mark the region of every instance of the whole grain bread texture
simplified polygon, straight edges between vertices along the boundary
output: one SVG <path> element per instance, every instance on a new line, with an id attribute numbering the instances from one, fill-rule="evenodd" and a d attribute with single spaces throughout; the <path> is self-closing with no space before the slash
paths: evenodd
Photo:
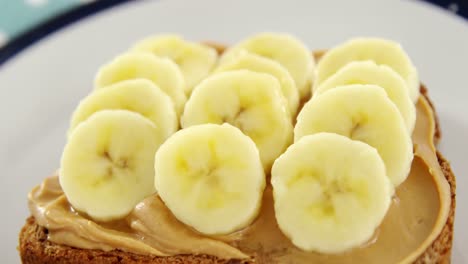
<path id="1" fill-rule="evenodd" d="M 51 242 L 47 239 L 47 229 L 38 225 L 34 218 L 30 216 L 21 230 L 19 237 L 19 244 L 18 249 L 23 264 L 81 264 L 85 263 L 96 264 L 146 264 L 150 263 L 159 264 L 177 264 L 181 263 L 194 264 L 240 264 L 259 263 L 260 260 L 256 260 L 254 255 L 251 259 L 242 260 L 230 259 L 222 259 L 214 256 L 206 255 L 184 255 L 166 256 L 162 257 L 136 254 L 122 251 L 117 249 L 108 252 L 100 250 L 76 248 Z M 438 161 L 450 186 L 451 194 L 451 206 L 448 219 L 442 231 L 436 239 L 413 264 L 447 264 L 451 262 L 451 252 L 453 237 L 453 231 L 456 201 L 456 184 L 455 177 L 451 169 L 449 162 L 437 151 Z M 441 134 L 440 127 L 436 115 L 436 128 L 434 140 L 436 144 L 440 140 Z M 428 99 L 427 89 L 421 85 L 421 94 L 427 98 L 433 110 L 435 105 Z M 216 48 L 220 54 L 226 49 L 221 45 L 209 43 L 209 45 Z M 320 51 L 313 54 L 318 60 L 324 52 Z"/>

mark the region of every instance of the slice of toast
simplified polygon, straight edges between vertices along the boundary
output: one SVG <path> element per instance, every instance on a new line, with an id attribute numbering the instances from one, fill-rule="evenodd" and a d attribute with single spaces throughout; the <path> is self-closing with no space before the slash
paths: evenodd
<path id="1" fill-rule="evenodd" d="M 255 259 L 249 260 L 232 260 L 220 259 L 214 256 L 204 255 L 179 255 L 166 257 L 150 256 L 124 252 L 119 250 L 115 250 L 107 252 L 99 250 L 80 249 L 53 243 L 47 240 L 47 229 L 38 225 L 32 216 L 26 220 L 26 223 L 22 229 L 19 238 L 19 246 L 18 248 L 23 264 L 71 264 L 94 263 L 98 264 L 117 263 L 127 264 L 146 263 L 167 264 L 172 263 L 205 264 L 209 264 L 220 263 L 218 264 L 257 263 Z M 451 252 L 453 237 L 453 229 L 456 200 L 456 186 L 455 177 L 451 169 L 448 161 L 439 153 L 437 152 L 439 163 L 448 182 L 451 190 L 451 206 L 448 219 L 441 233 L 437 238 L 414 263 L 418 264 L 437 263 L 450 263 Z M 440 137 L 440 130 L 437 124 L 435 139 L 437 142 Z M 422 87 L 420 92 L 428 99 L 426 89 Z"/>
<path id="2" fill-rule="evenodd" d="M 23 264 L 77 264 L 88 263 L 103 264 L 118 263 L 127 264 L 146 263 L 167 264 L 171 263 L 206 264 L 214 264 L 261 263 L 254 257 L 248 260 L 221 259 L 217 257 L 208 255 L 179 255 L 163 257 L 156 256 L 142 255 L 115 250 L 106 252 L 101 250 L 82 249 L 58 244 L 48 241 L 47 236 L 47 229 L 38 225 L 33 216 L 26 219 L 26 223 L 20 232 L 18 248 Z M 447 180 L 450 185 L 451 197 L 451 206 L 446 224 L 437 238 L 414 263 L 418 264 L 439 263 L 450 263 L 452 243 L 453 239 L 453 228 L 455 209 L 455 202 L 456 186 L 455 177 L 451 169 L 448 161 L 438 152 L 437 154 L 440 165 Z M 434 139 L 436 144 L 440 139 L 441 133 L 439 124 L 435 110 L 434 114 L 436 121 L 436 129 Z M 434 107 L 427 94 L 427 89 L 421 85 L 421 93 L 427 100 L 434 110 Z M 225 46 L 212 43 L 207 44 L 215 48 L 220 53 L 224 52 Z M 318 60 L 324 52 L 315 52 L 314 55 Z"/>

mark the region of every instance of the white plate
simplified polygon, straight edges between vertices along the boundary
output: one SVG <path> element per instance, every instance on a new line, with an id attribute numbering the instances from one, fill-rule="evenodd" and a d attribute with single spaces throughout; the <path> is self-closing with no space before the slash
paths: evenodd
<path id="1" fill-rule="evenodd" d="M 99 66 L 127 48 L 136 40 L 155 32 L 178 32 L 193 40 L 214 40 L 226 43 L 232 43 L 253 33 L 266 30 L 291 32 L 304 40 L 311 49 L 330 47 L 354 36 L 378 36 L 393 39 L 402 43 L 419 70 L 421 78 L 427 85 L 440 117 L 443 134 L 441 145 L 442 152 L 451 160 L 458 182 L 457 196 L 459 202 L 457 206 L 453 262 L 459 264 L 468 262 L 468 227 L 463 224 L 468 223 L 468 161 L 468 83 L 467 79 L 468 47 L 468 25 L 463 20 L 437 8 L 418 2 L 377 1 L 371 0 L 355 2 L 349 1 L 284 1 L 264 0 L 260 1 L 238 0 L 234 1 L 204 0 L 188 1 L 173 0 L 169 1 L 142 1 L 128 3 L 87 18 L 52 35 L 19 54 L 0 68 L 0 108 L 1 124 L 0 150 L 1 186 L 1 257 L 4 263 L 19 263 L 18 254 L 16 250 L 18 233 L 28 213 L 26 196 L 29 190 L 58 167 L 61 152 L 65 142 L 65 133 L 70 115 L 80 99 L 90 92 L 95 71 Z"/>

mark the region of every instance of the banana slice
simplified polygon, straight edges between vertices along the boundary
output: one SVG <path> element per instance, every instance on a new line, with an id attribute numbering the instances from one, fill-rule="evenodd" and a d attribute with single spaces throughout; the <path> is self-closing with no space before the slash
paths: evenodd
<path id="1" fill-rule="evenodd" d="M 162 140 L 154 136 L 157 132 L 154 124 L 139 114 L 125 110 L 104 110 L 96 113 L 76 127 L 70 136 L 62 155 L 59 177 L 61 186 L 68 200 L 76 210 L 81 211 L 98 221 L 108 221 L 123 217 L 129 213 L 138 202 L 155 191 L 154 186 L 154 155 Z"/>
<path id="2" fill-rule="evenodd" d="M 330 89 L 340 86 L 352 84 L 374 84 L 384 88 L 388 96 L 395 104 L 399 110 L 404 120 L 409 133 L 411 134 L 414 128 L 416 120 L 416 111 L 414 103 L 410 99 L 406 82 L 392 69 L 385 65 L 378 65 L 372 61 L 355 61 L 347 64 L 319 85 L 315 91 L 314 96 L 317 96 Z"/>
<path id="3" fill-rule="evenodd" d="M 218 125 L 210 124 L 194 126 L 178 131 L 164 143 L 155 155 L 155 186 L 161 198 L 174 215 L 182 222 L 194 228 L 201 233 L 210 235 L 221 234 L 227 234 L 249 225 L 258 214 L 265 185 L 265 177 L 258 151 L 253 141 L 237 128 L 228 124 Z"/>
<path id="4" fill-rule="evenodd" d="M 326 254 L 333 254 L 340 253 L 363 244 L 370 239 L 388 211 L 393 191 L 393 187 L 386 176 L 385 166 L 376 149 L 364 143 L 352 140 L 343 136 L 331 133 L 318 133 L 318 134 L 306 136 L 289 147 L 287 151 L 276 160 L 273 166 L 271 182 L 273 187 L 275 213 L 278 224 L 283 233 L 290 238 L 294 245 L 306 251 L 315 251 Z"/>
<path id="5" fill-rule="evenodd" d="M 315 88 L 349 62 L 356 61 L 371 60 L 380 65 L 386 65 L 394 70 L 406 81 L 410 96 L 413 102 L 417 101 L 419 97 L 419 86 L 420 86 L 418 74 L 409 57 L 398 43 L 384 39 L 374 38 L 357 38 L 346 42 L 328 51 L 320 60 L 316 69 Z"/>
<path id="6" fill-rule="evenodd" d="M 286 148 L 292 140 L 292 125 L 291 118 L 280 89 L 280 84 L 276 78 L 268 74 L 254 72 L 247 70 L 238 70 L 219 73 L 211 76 L 200 83 L 194 90 L 186 105 L 181 121 L 182 127 L 185 128 L 194 125 L 208 123 L 221 124 L 227 122 L 239 128 L 254 141 L 259 149 L 262 162 L 267 171 L 272 163 Z"/>
<path id="7" fill-rule="evenodd" d="M 310 93 L 310 87 L 312 83 L 313 73 L 315 65 L 315 61 L 312 55 L 304 43 L 303 43 L 295 37 L 291 35 L 283 33 L 261 33 L 248 38 L 241 42 L 226 50 L 220 59 L 220 64 L 226 63 L 240 55 L 246 51 L 257 54 L 261 56 L 269 58 L 278 62 L 288 70 L 294 80 L 301 98 L 307 97 Z"/>
<path id="8" fill-rule="evenodd" d="M 218 55 L 215 49 L 205 45 L 185 40 L 180 35 L 167 34 L 163 35 L 153 36 L 139 41 L 133 48 L 133 50 L 149 52 L 162 57 L 166 57 L 174 61 L 180 68 L 185 78 L 186 85 L 185 90 L 186 95 L 190 95 L 192 89 L 197 84 L 211 72 L 217 61 Z"/>
<path id="9" fill-rule="evenodd" d="M 97 90 L 81 101 L 74 113 L 71 120 L 71 125 L 69 131 L 69 136 L 75 128 L 79 124 L 87 119 L 96 112 L 106 109 L 122 109 L 136 112 L 144 116 L 153 122 L 156 126 L 158 136 L 164 140 L 177 131 L 178 127 L 178 120 L 173 103 L 169 96 L 159 89 L 155 84 L 148 80 L 144 79 L 136 79 L 132 80 L 128 80 L 116 83 L 104 89 Z"/>
<path id="10" fill-rule="evenodd" d="M 218 72 L 245 69 L 257 72 L 265 73 L 270 74 L 277 78 L 281 85 L 281 89 L 289 107 L 289 110 L 292 116 L 296 116 L 298 108 L 299 100 L 299 96 L 294 81 L 288 71 L 277 62 L 273 60 L 251 53 L 246 53 L 241 55 L 222 65 L 215 69 L 215 73 Z"/>
<path id="11" fill-rule="evenodd" d="M 352 139 L 362 141 L 377 149 L 386 165 L 387 174 L 393 184 L 397 186 L 407 178 L 413 157 L 412 142 L 402 117 L 394 103 L 388 98 L 384 89 L 374 85 L 351 85 L 332 89 L 310 100 L 299 113 L 294 131 L 295 142 L 304 136 L 321 132 L 332 132 L 346 136 Z"/>
<path id="12" fill-rule="evenodd" d="M 131 52 L 119 56 L 109 63 L 100 68 L 95 79 L 95 88 L 102 88 L 121 81 L 140 78 L 147 79 L 153 82 L 167 94 L 169 95 L 174 103 L 176 110 L 178 114 L 182 113 L 184 105 L 187 99 L 184 90 L 185 84 L 183 76 L 177 65 L 169 59 L 165 58 L 160 58 L 152 54 L 139 52 Z"/>

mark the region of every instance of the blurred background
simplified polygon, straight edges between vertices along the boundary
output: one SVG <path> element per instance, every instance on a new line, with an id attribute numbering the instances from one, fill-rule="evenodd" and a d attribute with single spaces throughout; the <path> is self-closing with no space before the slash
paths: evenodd
<path id="1" fill-rule="evenodd" d="M 129 1 L 144 1 L 142 0 L 0 0 L 0 64 L 33 42 L 58 29 L 81 18 L 104 9 Z M 415 1 L 423 1 L 443 8 L 463 18 L 468 20 L 468 0 L 412 0 Z"/>

